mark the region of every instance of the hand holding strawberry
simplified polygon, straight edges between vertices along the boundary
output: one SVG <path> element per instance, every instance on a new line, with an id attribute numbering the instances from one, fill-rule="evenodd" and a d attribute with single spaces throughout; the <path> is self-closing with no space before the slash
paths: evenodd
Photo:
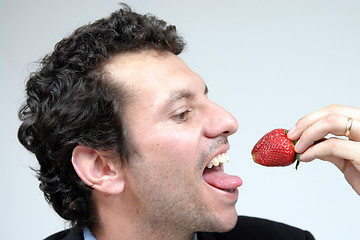
<path id="1" fill-rule="evenodd" d="M 299 164 L 298 154 L 295 152 L 294 145 L 296 143 L 287 138 L 287 129 L 275 129 L 264 135 L 257 143 L 254 147 L 251 153 L 254 161 L 259 164 L 266 166 L 287 166 L 293 164 L 297 159 L 296 170 Z"/>

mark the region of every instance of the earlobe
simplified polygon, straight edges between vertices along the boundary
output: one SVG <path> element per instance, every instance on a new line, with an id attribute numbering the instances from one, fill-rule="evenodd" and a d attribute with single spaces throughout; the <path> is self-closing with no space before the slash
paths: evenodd
<path id="1" fill-rule="evenodd" d="M 121 193 L 124 189 L 125 184 L 124 179 L 123 170 L 114 163 L 115 160 L 108 158 L 104 152 L 98 151 L 88 147 L 84 146 L 77 146 L 73 149 L 72 158 L 72 164 L 78 176 L 89 186 L 101 192 L 109 194 L 117 194 Z"/>

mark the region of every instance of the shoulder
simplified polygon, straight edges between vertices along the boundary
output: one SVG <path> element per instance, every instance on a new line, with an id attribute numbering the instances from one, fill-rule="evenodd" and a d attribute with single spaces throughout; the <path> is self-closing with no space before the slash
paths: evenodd
<path id="1" fill-rule="evenodd" d="M 265 240 L 284 240 L 288 239 L 297 240 L 315 240 L 311 233 L 289 225 L 265 219 L 252 217 L 243 216 L 239 216 L 238 221 L 234 229 L 229 232 L 225 233 L 201 233 L 197 234 L 200 235 L 199 240 L 211 239 L 218 240 L 229 240 L 233 239 L 252 240 L 260 239 Z"/>
<path id="2" fill-rule="evenodd" d="M 238 222 L 236 226 L 233 230 L 228 233 L 231 234 L 242 234 L 252 240 L 254 236 L 258 237 L 271 236 L 266 239 L 298 239 L 309 240 L 315 238 L 309 232 L 286 224 L 265 219 L 252 217 L 243 216 L 239 216 Z"/>
<path id="3" fill-rule="evenodd" d="M 78 229 L 68 229 L 54 234 L 44 239 L 45 240 L 83 240 L 83 234 L 82 230 Z"/>

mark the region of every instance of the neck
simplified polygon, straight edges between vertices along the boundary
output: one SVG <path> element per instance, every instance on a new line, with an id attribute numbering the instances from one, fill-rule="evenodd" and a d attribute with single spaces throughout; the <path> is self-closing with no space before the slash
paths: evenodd
<path id="1" fill-rule="evenodd" d="M 167 231 L 167 232 L 160 231 L 154 230 L 150 232 L 146 231 L 142 228 L 137 229 L 139 230 L 131 230 L 126 228 L 122 228 L 116 227 L 118 228 L 101 228 L 94 232 L 97 240 L 135 240 L 133 239 L 140 240 L 157 240 L 161 239 L 184 240 L 193 240 L 194 236 L 194 233 L 190 234 L 179 233 Z"/>
<path id="2" fill-rule="evenodd" d="M 182 229 L 174 223 L 173 224 L 168 222 L 166 216 L 156 220 L 148 217 L 145 210 L 135 204 L 129 204 L 129 201 L 125 201 L 120 197 L 106 196 L 101 196 L 97 195 L 95 201 L 102 204 L 98 204 L 97 209 L 99 225 L 96 229 L 91 229 L 97 240 L 146 240 L 157 240 L 161 239 L 184 240 L 193 240 L 194 236 L 194 232 L 188 231 L 186 229 Z M 128 203 L 126 204 L 120 204 L 122 203 Z"/>

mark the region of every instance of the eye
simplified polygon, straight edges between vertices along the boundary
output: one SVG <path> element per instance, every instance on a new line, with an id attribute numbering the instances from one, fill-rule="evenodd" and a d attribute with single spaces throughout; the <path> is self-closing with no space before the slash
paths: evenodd
<path id="1" fill-rule="evenodd" d="M 192 110 L 191 108 L 183 107 L 175 111 L 174 116 L 173 114 L 172 119 L 178 122 L 183 122 L 187 120 L 188 115 Z"/>

